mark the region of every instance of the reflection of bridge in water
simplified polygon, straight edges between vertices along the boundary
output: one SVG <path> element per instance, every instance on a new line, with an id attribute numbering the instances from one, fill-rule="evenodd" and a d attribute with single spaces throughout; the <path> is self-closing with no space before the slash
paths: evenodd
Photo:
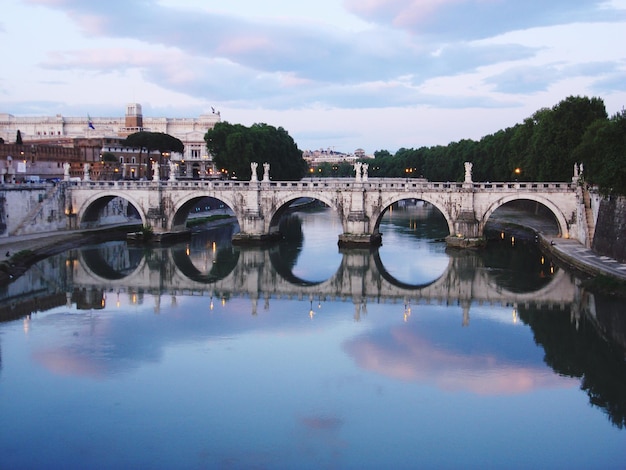
<path id="1" fill-rule="evenodd" d="M 258 301 L 268 302 L 272 298 L 289 298 L 316 301 L 353 301 L 357 317 L 368 303 L 388 302 L 409 304 L 434 303 L 462 306 L 466 322 L 469 318 L 471 303 L 510 306 L 518 305 L 562 309 L 569 307 L 579 312 L 580 292 L 572 277 L 563 270 L 546 267 L 547 277 L 543 286 L 531 292 L 516 292 L 499 285 L 491 270 L 483 265 L 480 258 L 469 253 L 452 252 L 447 267 L 440 277 L 425 285 L 412 285 L 397 281 L 386 271 L 378 256 L 378 251 L 356 250 L 344 253 L 336 273 L 324 282 L 314 283 L 299 279 L 279 264 L 278 256 L 273 249 L 259 249 L 230 252 L 231 262 L 215 262 L 220 255 L 219 251 L 204 250 L 201 262 L 184 247 L 149 251 L 129 269 L 117 270 L 101 265 L 105 258 L 89 259 L 81 253 L 72 270 L 72 284 L 74 289 L 134 294 L 139 292 L 155 296 L 156 308 L 160 303 L 161 296 L 206 296 L 215 299 L 239 297 L 249 298 L 252 302 L 251 311 L 256 314 Z"/>

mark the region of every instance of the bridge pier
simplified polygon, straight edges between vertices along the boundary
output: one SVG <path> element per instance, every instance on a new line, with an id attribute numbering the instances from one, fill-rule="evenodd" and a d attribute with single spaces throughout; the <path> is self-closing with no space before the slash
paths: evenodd
<path id="1" fill-rule="evenodd" d="M 480 235 L 480 229 L 478 220 L 476 218 L 473 210 L 461 210 L 457 218 L 454 223 L 455 233 L 446 237 L 447 246 L 459 248 L 476 248 L 484 246 L 486 242 L 484 236 Z"/>
<path id="2" fill-rule="evenodd" d="M 344 233 L 339 235 L 338 245 L 342 248 L 347 248 L 377 246 L 381 245 L 382 241 L 381 235 L 377 230 L 373 232 L 370 229 L 370 220 L 364 211 L 352 211 L 343 222 Z"/>

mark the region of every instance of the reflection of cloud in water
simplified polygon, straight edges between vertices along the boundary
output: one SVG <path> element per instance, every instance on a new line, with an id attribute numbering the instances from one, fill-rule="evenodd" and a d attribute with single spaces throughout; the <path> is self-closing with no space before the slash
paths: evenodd
<path id="1" fill-rule="evenodd" d="M 101 378 L 107 376 L 108 372 L 106 364 L 93 360 L 91 353 L 87 354 L 82 354 L 72 349 L 63 348 L 58 350 L 51 349 L 47 349 L 36 351 L 33 355 L 34 360 L 53 373 L 63 376 L 79 376 L 97 378 Z"/>
<path id="2" fill-rule="evenodd" d="M 419 382 L 433 385 L 445 391 L 466 391 L 483 395 L 517 394 L 537 389 L 552 388 L 564 388 L 577 386 L 578 381 L 557 376 L 542 363 L 534 363 L 530 358 L 527 362 L 521 358 L 507 357 L 507 353 L 488 346 L 474 349 L 467 345 L 457 348 L 440 342 L 436 337 L 431 339 L 429 332 L 417 331 L 405 325 L 387 330 L 358 337 L 346 343 L 344 348 L 360 367 L 395 379 Z M 499 337 L 498 341 L 500 350 L 507 341 Z M 490 340 L 486 336 L 481 339 Z"/>
<path id="3" fill-rule="evenodd" d="M 36 320 L 39 342 L 33 345 L 33 357 L 36 362 L 57 375 L 103 378 L 137 369 L 148 363 L 158 364 L 163 358 L 167 347 L 193 342 L 206 345 L 212 342 L 222 342 L 251 331 L 258 333 L 262 331 L 285 334 L 311 333 L 311 328 L 302 331 L 300 317 L 308 318 L 309 301 L 286 301 L 276 302 L 286 311 L 301 311 L 302 315 L 267 315 L 260 321 L 258 317 L 251 314 L 252 306 L 249 298 L 231 299 L 222 306 L 220 299 L 215 298 L 215 311 L 209 310 L 207 297 L 198 298 L 182 296 L 176 305 L 163 303 L 161 313 L 155 316 L 153 306 L 146 302 L 140 310 L 131 306 L 93 313 L 74 313 L 58 312 L 38 315 Z"/>

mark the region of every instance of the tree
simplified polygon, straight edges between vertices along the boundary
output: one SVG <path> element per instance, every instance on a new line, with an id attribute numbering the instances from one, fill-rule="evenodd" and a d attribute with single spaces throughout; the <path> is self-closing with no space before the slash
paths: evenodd
<path id="1" fill-rule="evenodd" d="M 584 164 L 583 177 L 586 182 L 597 185 L 603 194 L 621 194 L 626 195 L 626 111 L 622 110 L 609 119 L 598 119 L 588 127 L 580 143 L 573 153 L 573 160 Z"/>
<path id="2" fill-rule="evenodd" d="M 296 144 L 286 131 L 281 127 L 277 128 L 263 123 L 254 124 L 250 127 L 226 122 L 219 122 L 204 135 L 208 151 L 213 155 L 215 164 L 221 169 L 229 173 L 231 177 L 247 180 L 251 178 L 250 162 L 256 162 L 260 164 L 269 163 L 272 180 L 298 180 L 306 175 L 308 166 Z"/>
<path id="3" fill-rule="evenodd" d="M 162 153 L 168 152 L 183 153 L 184 151 L 184 145 L 181 140 L 165 133 L 141 131 L 130 135 L 124 140 L 123 144 L 128 147 L 139 148 L 140 152 L 145 149 L 148 153 L 157 150 Z"/>
<path id="4" fill-rule="evenodd" d="M 115 154 L 107 151 L 108 152 L 103 152 L 102 157 L 102 161 L 106 163 L 117 163 L 117 158 Z"/>
<path id="5" fill-rule="evenodd" d="M 587 129 L 591 128 L 596 121 L 607 122 L 607 116 L 603 101 L 599 98 L 576 97 L 570 96 L 553 107 L 540 109 L 522 123 L 486 136 L 478 142 L 466 139 L 443 146 L 423 147 L 416 149 L 400 148 L 393 157 L 385 150 L 375 151 L 374 175 L 384 177 L 422 176 L 431 181 L 463 181 L 463 162 L 474 162 L 473 173 L 474 181 L 510 181 L 514 179 L 529 181 L 571 181 L 574 162 L 589 162 L 589 177 L 593 172 L 601 181 L 610 182 L 613 191 L 619 191 L 625 185 L 621 183 L 624 154 L 620 152 L 622 126 L 617 123 L 625 121 L 623 114 L 612 119 L 610 139 L 603 139 L 586 136 L 586 153 L 594 153 L 598 168 L 594 167 L 592 161 L 584 155 L 575 156 L 574 152 L 581 143 Z M 602 160 L 609 155 L 613 155 L 603 167 Z M 610 140 L 610 149 L 605 148 Z"/>
<path id="6" fill-rule="evenodd" d="M 607 119 L 607 115 L 603 101 L 598 98 L 575 97 L 570 96 L 549 110 L 543 110 L 539 119 L 536 119 L 537 125 L 530 140 L 530 165 L 525 170 L 527 175 L 536 181 L 566 181 L 572 177 L 574 160 L 573 155 L 575 148 L 579 145 L 586 130 L 593 122 L 599 119 Z"/>
<path id="7" fill-rule="evenodd" d="M 128 147 L 140 149 L 139 158 L 140 162 L 143 151 L 145 150 L 148 155 L 152 152 L 158 150 L 160 163 L 163 164 L 161 160 L 164 153 L 184 153 L 184 145 L 181 140 L 168 134 L 156 132 L 141 131 L 130 135 L 123 141 L 123 145 Z"/>

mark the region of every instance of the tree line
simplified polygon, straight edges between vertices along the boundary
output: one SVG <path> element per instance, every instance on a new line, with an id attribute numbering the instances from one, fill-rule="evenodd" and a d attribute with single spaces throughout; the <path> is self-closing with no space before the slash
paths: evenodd
<path id="1" fill-rule="evenodd" d="M 587 183 L 599 186 L 603 193 L 626 194 L 626 111 L 622 111 L 609 118 L 602 99 L 570 96 L 553 107 L 540 109 L 522 123 L 486 136 L 478 141 L 467 139 L 441 146 L 414 148 L 401 148 L 393 156 L 386 149 L 375 152 L 375 160 L 368 160 L 370 176 L 401 177 L 422 177 L 432 181 L 462 181 L 464 177 L 464 162 L 473 162 L 473 181 L 571 181 L 575 164 L 583 163 L 583 178 Z"/>

